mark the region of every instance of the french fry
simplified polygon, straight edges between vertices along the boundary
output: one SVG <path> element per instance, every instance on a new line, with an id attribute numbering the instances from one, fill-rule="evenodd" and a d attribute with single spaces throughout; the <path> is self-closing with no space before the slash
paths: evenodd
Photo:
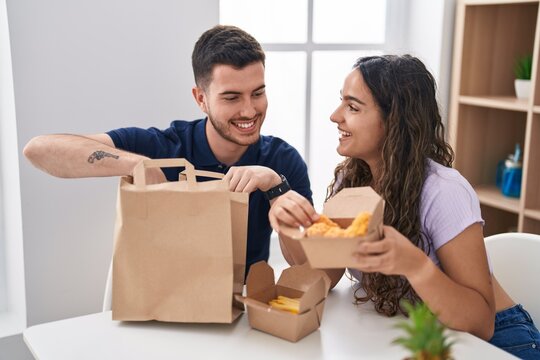
<path id="1" fill-rule="evenodd" d="M 290 298 L 280 295 L 279 295 L 277 299 L 270 300 L 268 304 L 277 309 L 278 309 L 286 311 L 296 314 L 300 313 L 299 312 L 299 299 L 294 298 Z"/>
<path id="2" fill-rule="evenodd" d="M 279 295 L 277 299 L 282 301 L 287 302 L 294 304 L 299 304 L 299 299 L 295 298 L 290 298 L 280 295 Z"/>

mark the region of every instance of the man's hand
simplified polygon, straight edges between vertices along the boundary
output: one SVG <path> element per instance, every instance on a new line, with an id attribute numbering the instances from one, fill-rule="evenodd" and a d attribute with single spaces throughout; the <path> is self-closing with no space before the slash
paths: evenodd
<path id="1" fill-rule="evenodd" d="M 279 185 L 282 181 L 280 176 L 270 168 L 261 166 L 241 166 L 237 167 L 231 167 L 223 179 L 229 183 L 229 187 L 230 191 L 237 192 L 251 193 L 258 189 L 262 191 L 267 191 L 273 187 Z"/>

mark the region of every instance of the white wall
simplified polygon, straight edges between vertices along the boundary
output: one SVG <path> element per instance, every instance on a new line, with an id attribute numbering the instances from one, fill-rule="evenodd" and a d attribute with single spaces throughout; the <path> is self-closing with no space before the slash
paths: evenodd
<path id="1" fill-rule="evenodd" d="M 432 73 L 437 81 L 442 115 L 445 122 L 448 112 L 448 108 L 450 88 L 451 56 L 453 44 L 453 30 L 455 11 L 455 0 L 409 0 L 408 13 L 408 28 L 407 51 L 421 59 Z"/>
<path id="2" fill-rule="evenodd" d="M 191 66 L 191 52 L 195 41 L 204 30 L 218 23 L 218 0 L 179 1 L 175 0 L 100 0 L 84 1 L 62 0 L 7 0 L 11 38 L 16 108 L 17 112 L 19 151 L 35 135 L 50 133 L 96 133 L 123 126 L 166 127 L 173 119 L 193 119 L 201 115 L 191 96 L 193 81 Z M 91 179 L 65 180 L 52 177 L 34 168 L 22 155 L 20 165 L 28 326 L 44 322 L 100 311 L 104 287 L 112 249 L 117 179 Z M 10 354 L 3 349 L 0 341 L 0 354 Z"/>

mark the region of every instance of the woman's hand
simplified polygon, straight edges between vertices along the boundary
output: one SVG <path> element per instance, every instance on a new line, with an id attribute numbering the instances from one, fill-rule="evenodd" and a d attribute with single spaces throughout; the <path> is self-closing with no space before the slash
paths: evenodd
<path id="1" fill-rule="evenodd" d="M 402 275 L 408 278 L 419 272 L 423 265 L 430 258 L 398 231 L 394 228 L 390 226 L 383 226 L 384 235 L 382 239 L 378 241 L 368 242 L 360 242 L 357 247 L 353 255 L 358 264 L 355 268 L 363 272 L 379 272 L 388 275 Z"/>
<path id="2" fill-rule="evenodd" d="M 284 224 L 289 226 L 298 228 L 300 226 L 308 227 L 315 221 L 317 220 L 319 216 L 309 201 L 294 190 L 290 190 L 273 201 L 269 214 L 269 220 L 272 227 L 275 231 L 279 233 L 280 224 Z"/>

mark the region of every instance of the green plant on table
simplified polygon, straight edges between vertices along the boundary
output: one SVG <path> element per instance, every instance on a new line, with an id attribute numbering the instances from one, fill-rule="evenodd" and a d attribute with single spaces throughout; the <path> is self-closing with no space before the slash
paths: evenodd
<path id="1" fill-rule="evenodd" d="M 407 359 L 424 360 L 447 360 L 452 359 L 451 354 L 451 347 L 453 344 L 446 334 L 446 327 L 439 322 L 437 318 L 423 302 L 412 306 L 409 302 L 404 301 L 403 304 L 409 315 L 409 319 L 401 321 L 395 326 L 406 332 L 406 336 L 400 337 L 394 340 L 393 343 L 401 345 L 411 352 L 411 357 Z"/>
<path id="2" fill-rule="evenodd" d="M 532 63 L 532 55 L 524 55 L 526 56 L 519 57 L 516 61 L 514 67 L 514 74 L 516 79 L 529 80 L 531 79 Z"/>

